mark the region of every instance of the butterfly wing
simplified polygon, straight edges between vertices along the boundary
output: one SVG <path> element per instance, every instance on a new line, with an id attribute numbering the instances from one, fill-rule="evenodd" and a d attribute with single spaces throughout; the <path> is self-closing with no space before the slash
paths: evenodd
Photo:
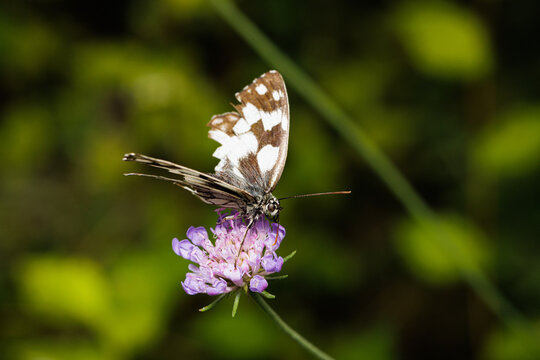
<path id="1" fill-rule="evenodd" d="M 270 193 L 276 186 L 284 167 L 287 154 L 289 122 L 289 107 L 286 89 L 282 76 L 274 69 L 256 79 L 235 96 L 240 103 L 234 107 L 238 112 L 230 112 L 214 116 L 208 124 L 211 128 L 208 136 L 221 144 L 212 155 L 221 160 L 215 168 L 215 175 L 206 174 L 171 162 L 139 154 L 131 153 L 125 155 L 123 160 L 139 162 L 168 171 L 181 177 L 176 179 L 156 175 L 132 173 L 127 175 L 147 176 L 171 182 L 189 191 L 206 203 L 244 211 L 251 205 L 256 204 L 264 194 Z"/>
<path id="2" fill-rule="evenodd" d="M 272 191 L 276 186 L 282 173 L 287 157 L 289 125 L 289 108 L 286 88 L 282 77 L 277 71 L 272 70 L 259 77 L 237 94 L 236 97 L 240 104 L 234 106 L 237 111 L 214 116 L 209 123 L 209 137 L 221 144 L 212 155 L 220 160 L 215 168 L 216 176 L 237 187 L 244 189 L 254 196 L 261 196 Z"/>
<path id="3" fill-rule="evenodd" d="M 247 205 L 255 202 L 254 197 L 247 192 L 214 176 L 197 171 L 168 161 L 154 158 L 140 154 L 130 153 L 123 156 L 123 161 L 133 161 L 149 165 L 158 168 L 163 169 L 181 177 L 176 179 L 147 174 L 130 173 L 125 175 L 134 175 L 151 177 L 172 182 L 177 185 L 189 191 L 206 203 L 222 207 L 240 210 L 246 209 Z"/>

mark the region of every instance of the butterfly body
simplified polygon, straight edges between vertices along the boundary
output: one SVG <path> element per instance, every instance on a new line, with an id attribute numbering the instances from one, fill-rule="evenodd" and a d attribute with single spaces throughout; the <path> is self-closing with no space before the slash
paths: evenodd
<path id="1" fill-rule="evenodd" d="M 232 209 L 251 223 L 263 215 L 276 220 L 281 209 L 279 201 L 272 193 L 278 182 L 285 164 L 287 153 L 289 129 L 289 108 L 287 94 L 283 78 L 277 71 L 271 70 L 255 80 L 235 95 L 240 104 L 234 105 L 236 111 L 213 116 L 209 123 L 209 137 L 221 144 L 212 155 L 220 160 L 213 174 L 203 173 L 172 162 L 134 153 L 124 155 L 123 161 L 134 161 L 169 171 L 177 177 L 175 178 L 147 174 L 131 173 L 126 175 L 146 176 L 171 182 L 187 190 L 205 202 L 219 207 Z"/>

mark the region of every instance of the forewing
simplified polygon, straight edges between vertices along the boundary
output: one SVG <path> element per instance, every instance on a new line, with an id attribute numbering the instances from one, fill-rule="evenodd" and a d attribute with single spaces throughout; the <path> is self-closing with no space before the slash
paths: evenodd
<path id="1" fill-rule="evenodd" d="M 252 204 L 255 200 L 252 195 L 245 191 L 214 176 L 191 169 L 168 161 L 154 158 L 140 154 L 130 153 L 123 156 L 123 161 L 133 161 L 149 165 L 158 168 L 163 169 L 181 177 L 177 179 L 170 178 L 147 174 L 130 173 L 125 175 L 134 175 L 151 177 L 172 182 L 177 185 L 182 187 L 201 199 L 203 202 L 222 207 L 242 210 L 246 208 L 247 204 Z"/>
<path id="2" fill-rule="evenodd" d="M 261 195 L 271 191 L 275 188 L 283 170 L 287 156 L 289 123 L 289 109 L 286 88 L 282 77 L 277 71 L 272 70 L 259 77 L 237 94 L 236 97 L 240 104 L 234 106 L 237 111 L 214 116 L 208 125 L 210 126 L 209 137 L 221 144 L 212 155 L 220 160 L 215 168 L 216 176 L 249 192 L 254 195 Z"/>

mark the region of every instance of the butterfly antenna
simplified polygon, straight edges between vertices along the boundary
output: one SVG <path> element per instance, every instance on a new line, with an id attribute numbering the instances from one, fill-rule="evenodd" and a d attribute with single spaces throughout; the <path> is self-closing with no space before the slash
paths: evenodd
<path id="1" fill-rule="evenodd" d="M 352 191 L 337 191 L 335 192 L 327 192 L 319 193 L 303 194 L 280 198 L 277 200 L 282 200 L 294 198 L 299 198 L 316 196 L 329 195 L 348 194 L 352 193 L 350 192 Z"/>

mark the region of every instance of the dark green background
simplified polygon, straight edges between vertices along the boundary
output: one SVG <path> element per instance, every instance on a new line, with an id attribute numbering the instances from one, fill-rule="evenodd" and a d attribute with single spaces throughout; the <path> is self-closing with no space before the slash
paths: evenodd
<path id="1" fill-rule="evenodd" d="M 242 298 L 236 319 L 230 317 L 232 300 L 203 315 L 196 310 L 212 301 L 207 295 L 187 296 L 180 285 L 189 264 L 171 251 L 171 238 L 182 238 L 190 225 L 211 227 L 217 219 L 211 208 L 175 186 L 146 179 L 122 177 L 122 173 L 142 169 L 121 161 L 123 153 L 134 151 L 164 158 L 204 171 L 211 171 L 218 161 L 210 156 L 218 144 L 208 139 L 205 125 L 212 115 L 232 110 L 233 94 L 269 68 L 205 0 L 103 1 L 34 0 L 0 4 L 0 185 L 0 357 L 15 359 L 301 359 L 310 357 L 295 343 L 283 334 L 247 296 Z M 534 1 L 383 1 L 379 2 L 244 0 L 236 4 L 355 120 L 395 163 L 440 217 L 443 225 L 437 230 L 450 234 L 463 268 L 484 271 L 499 291 L 523 314 L 532 339 L 540 337 L 540 206 L 540 80 L 540 48 L 538 44 L 540 6 Z M 289 158 L 275 196 L 282 197 L 299 193 L 351 189 L 353 195 L 287 200 L 280 220 L 288 231 L 279 254 L 299 253 L 283 267 L 288 279 L 271 283 L 268 290 L 278 297 L 270 303 L 294 328 L 338 359 L 522 359 L 540 357 L 526 336 L 514 331 L 463 280 L 453 259 L 409 215 L 361 157 L 299 94 L 289 87 L 291 118 Z"/>

